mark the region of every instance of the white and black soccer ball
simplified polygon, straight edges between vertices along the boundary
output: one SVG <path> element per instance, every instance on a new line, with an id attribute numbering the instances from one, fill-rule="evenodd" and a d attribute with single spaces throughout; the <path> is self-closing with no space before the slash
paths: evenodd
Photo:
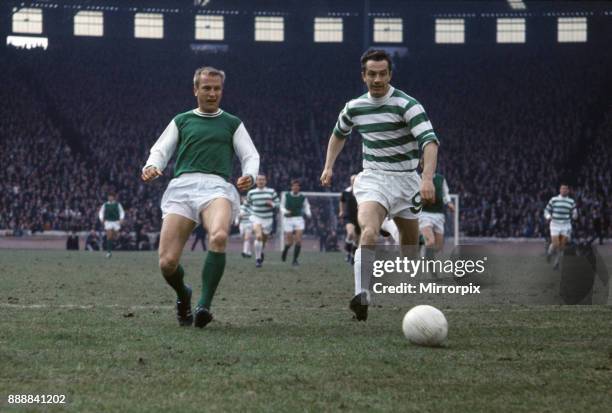
<path id="1" fill-rule="evenodd" d="M 406 313 L 403 319 L 402 327 L 404 335 L 411 343 L 422 346 L 438 347 L 446 344 L 448 332 L 448 323 L 443 313 L 435 307 L 428 305 L 419 305 L 414 307 Z"/>

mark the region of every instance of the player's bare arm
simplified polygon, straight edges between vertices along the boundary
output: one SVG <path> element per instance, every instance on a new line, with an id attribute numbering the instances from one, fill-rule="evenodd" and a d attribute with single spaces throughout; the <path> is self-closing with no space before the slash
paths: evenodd
<path id="1" fill-rule="evenodd" d="M 435 202 L 435 190 L 433 182 L 433 178 L 436 170 L 437 160 L 438 144 L 434 142 L 431 142 L 424 147 L 422 181 L 420 190 L 421 198 L 424 203 Z"/>
<path id="2" fill-rule="evenodd" d="M 343 147 L 345 143 L 345 139 L 341 139 L 336 136 L 333 133 L 330 138 L 327 150 L 325 166 L 320 179 L 322 186 L 327 187 L 331 186 L 332 179 L 333 173 L 333 167 L 337 158 Z"/>

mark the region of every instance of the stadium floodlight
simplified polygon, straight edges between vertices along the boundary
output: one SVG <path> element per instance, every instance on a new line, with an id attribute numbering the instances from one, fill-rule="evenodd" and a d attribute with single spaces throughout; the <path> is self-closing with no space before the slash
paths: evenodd
<path id="1" fill-rule="evenodd" d="M 587 17 L 557 17 L 557 24 L 558 42 L 587 42 Z"/>

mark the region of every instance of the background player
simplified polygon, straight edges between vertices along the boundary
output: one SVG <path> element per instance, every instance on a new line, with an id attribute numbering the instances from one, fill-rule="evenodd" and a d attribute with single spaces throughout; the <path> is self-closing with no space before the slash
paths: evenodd
<path id="1" fill-rule="evenodd" d="M 250 212 L 248 206 L 246 202 L 246 197 L 242 195 L 241 200 L 240 213 L 237 221 L 241 238 L 243 242 L 242 255 L 243 258 L 252 258 L 251 239 L 253 231 L 253 226 L 250 220 Z"/>
<path id="2" fill-rule="evenodd" d="M 344 221 L 346 233 L 345 244 L 345 249 L 347 254 L 346 260 L 352 265 L 354 264 L 354 254 L 357 248 L 360 234 L 360 228 L 357 222 L 358 209 L 357 202 L 353 192 L 353 187 L 355 179 L 357 175 L 352 175 L 350 179 L 351 185 L 342 192 L 339 204 L 339 218 Z"/>
<path id="3" fill-rule="evenodd" d="M 282 262 L 286 261 L 287 254 L 292 245 L 295 243 L 292 265 L 299 266 L 298 259 L 300 253 L 302 236 L 305 226 L 303 215 L 311 219 L 311 210 L 308 200 L 304 195 L 300 193 L 300 184 L 299 180 L 295 179 L 291 181 L 291 191 L 286 192 L 284 204 L 281 209 L 284 215 L 284 219 L 283 230 L 285 238 L 285 246 L 282 253 Z"/>
<path id="4" fill-rule="evenodd" d="M 419 218 L 419 229 L 425 240 L 425 257 L 429 259 L 434 259 L 435 253 L 442 250 L 444 242 L 445 216 L 443 207 L 447 206 L 451 212 L 454 212 L 454 205 L 451 200 L 447 183 L 444 177 L 440 174 L 436 173 L 433 179 L 435 194 L 433 202 L 428 203 L 424 203 Z"/>
<path id="5" fill-rule="evenodd" d="M 246 198 L 248 207 L 251 213 L 250 219 L 253 226 L 253 230 L 255 234 L 255 240 L 254 244 L 256 259 L 256 267 L 261 267 L 264 259 L 263 251 L 269 235 L 272 231 L 273 224 L 274 210 L 279 207 L 280 201 L 277 193 L 274 189 L 266 187 L 267 180 L 265 175 L 258 175 L 256 181 L 257 187 L 249 191 Z"/>
<path id="6" fill-rule="evenodd" d="M 111 258 L 115 239 L 116 239 L 121 228 L 121 223 L 125 217 L 125 213 L 121 204 L 116 201 L 115 193 L 109 193 L 107 200 L 101 207 L 99 211 L 99 220 L 103 223 L 106 234 L 106 244 L 107 250 L 106 257 Z"/>
<path id="7" fill-rule="evenodd" d="M 341 112 L 329 141 L 324 169 L 321 176 L 321 183 L 325 186 L 331 185 L 334 162 L 354 128 L 362 134 L 363 170 L 355 180 L 354 191 L 358 204 L 358 221 L 361 228 L 360 245 L 356 252 L 354 268 L 355 282 L 355 295 L 350 303 L 350 307 L 358 321 L 367 319 L 371 273 L 362 273 L 362 257 L 366 268 L 370 268 L 374 257 L 374 247 L 384 219 L 387 215 L 394 219 L 399 231 L 402 246 L 418 246 L 418 214 L 421 208 L 421 201 L 433 200 L 434 193 L 433 178 L 437 160 L 438 140 L 423 107 L 413 98 L 391 86 L 392 64 L 390 56 L 384 50 L 367 50 L 361 58 L 361 76 L 368 89 L 368 93 L 348 102 Z M 422 179 L 416 172 L 419 162 L 419 151 L 423 151 L 424 165 Z"/>
<path id="8" fill-rule="evenodd" d="M 198 108 L 178 115 L 171 121 L 150 151 L 150 155 L 142 171 L 142 178 L 146 183 L 160 176 L 176 150 L 177 154 L 174 176 L 163 195 L 161 206 L 163 217 L 159 249 L 159 266 L 166 281 L 177 293 L 177 317 L 180 325 L 188 326 L 194 323 L 196 327 L 205 327 L 213 318 L 210 309 L 213 297 L 224 271 L 226 258 L 225 252 L 231 221 L 239 212 L 239 196 L 234 186 L 228 181 L 231 175 L 234 152 L 240 160 L 243 174 L 235 183 L 239 190 L 246 190 L 251 187 L 259 168 L 259 155 L 243 123 L 236 117 L 220 109 L 219 105 L 222 98 L 225 76 L 223 71 L 210 67 L 196 69 L 193 81 Z M 195 321 L 191 311 L 191 288 L 184 284 L 184 271 L 179 262 L 184 247 L 194 227 L 200 223 L 204 224 L 209 235 L 209 250 L 201 273 L 202 283 L 201 295 L 195 311 Z"/>
<path id="9" fill-rule="evenodd" d="M 544 213 L 545 218 L 550 221 L 550 228 L 551 242 L 547 254 L 547 258 L 548 262 L 554 254 L 555 257 L 554 262 L 554 270 L 559 268 L 560 258 L 567 243 L 571 237 L 572 227 L 571 220 L 577 218 L 576 202 L 569 196 L 569 186 L 561 183 L 559 195 L 552 197 L 545 208 Z"/>
<path id="10" fill-rule="evenodd" d="M 202 250 L 205 251 L 207 250 L 205 238 L 206 236 L 206 231 L 203 225 L 197 225 L 194 231 L 192 232 L 195 234 L 195 238 L 191 246 L 191 251 L 195 251 L 194 250 L 197 245 L 199 241 L 200 242 L 202 246 Z"/>

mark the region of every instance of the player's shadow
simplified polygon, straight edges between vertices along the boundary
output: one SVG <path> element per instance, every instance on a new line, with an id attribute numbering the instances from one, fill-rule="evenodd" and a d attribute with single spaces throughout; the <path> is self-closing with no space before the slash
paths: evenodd
<path id="1" fill-rule="evenodd" d="M 610 291 L 609 274 L 602 258 L 597 250 L 596 246 L 592 245 L 592 241 L 586 241 L 575 244 L 573 244 L 566 248 L 561 264 L 561 271 L 560 294 L 564 304 L 575 305 L 605 305 L 610 304 Z"/>

